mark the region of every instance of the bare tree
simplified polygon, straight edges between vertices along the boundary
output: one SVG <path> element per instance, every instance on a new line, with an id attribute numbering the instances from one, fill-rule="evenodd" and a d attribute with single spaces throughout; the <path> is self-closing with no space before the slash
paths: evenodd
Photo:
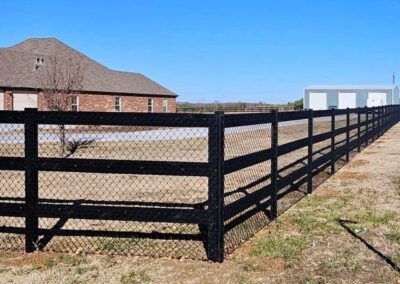
<path id="1" fill-rule="evenodd" d="M 43 102 L 47 110 L 56 111 L 68 111 L 72 110 L 71 100 L 80 93 L 82 92 L 85 72 L 85 64 L 72 58 L 65 58 L 54 56 L 48 56 L 45 61 L 41 61 L 42 64 L 35 69 L 38 84 L 42 90 Z M 66 129 L 65 125 L 58 125 L 58 135 L 60 142 L 60 157 L 66 157 Z"/>

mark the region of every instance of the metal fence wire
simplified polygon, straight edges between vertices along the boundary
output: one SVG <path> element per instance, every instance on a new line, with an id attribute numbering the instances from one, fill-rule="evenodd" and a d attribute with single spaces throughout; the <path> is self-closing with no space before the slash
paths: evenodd
<path id="1" fill-rule="evenodd" d="M 174 114 L 39 112 L 33 108 L 18 112 L 0 111 L 0 250 L 34 252 L 35 251 L 100 253 L 179 257 L 223 261 L 225 255 L 230 253 L 302 197 L 309 193 L 357 153 L 399 121 L 400 105 L 381 107 L 340 110 L 229 114 L 218 112 L 214 114 Z"/>

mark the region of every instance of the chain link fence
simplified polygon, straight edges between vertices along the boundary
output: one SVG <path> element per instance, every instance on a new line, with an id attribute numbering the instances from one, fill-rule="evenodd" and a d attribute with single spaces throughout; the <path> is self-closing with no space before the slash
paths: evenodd
<path id="1" fill-rule="evenodd" d="M 0 112 L 0 249 L 10 251 L 35 251 L 100 253 L 179 257 L 222 261 L 225 255 L 231 252 L 317 186 L 356 153 L 398 121 L 399 106 L 381 108 L 342 110 L 231 114 L 136 114 L 38 112 L 32 109 L 21 112 Z"/>

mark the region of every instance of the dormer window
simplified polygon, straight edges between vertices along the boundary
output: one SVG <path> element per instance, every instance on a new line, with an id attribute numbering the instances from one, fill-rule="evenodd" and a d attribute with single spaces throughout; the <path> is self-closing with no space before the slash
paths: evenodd
<path id="1" fill-rule="evenodd" d="M 32 70 L 37 71 L 39 68 L 39 66 L 44 64 L 44 58 L 40 57 L 36 57 L 35 59 L 34 57 L 34 69 Z"/>
<path id="2" fill-rule="evenodd" d="M 44 58 L 40 57 L 36 57 L 35 64 L 40 64 L 38 65 L 44 64 Z"/>

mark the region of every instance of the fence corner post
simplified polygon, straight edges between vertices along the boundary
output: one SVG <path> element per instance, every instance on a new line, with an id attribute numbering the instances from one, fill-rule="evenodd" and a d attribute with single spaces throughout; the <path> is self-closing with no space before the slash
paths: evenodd
<path id="1" fill-rule="evenodd" d="M 28 253 L 33 252 L 38 249 L 38 218 L 37 214 L 38 196 L 38 169 L 37 165 L 38 153 L 38 126 L 36 118 L 37 108 L 26 108 L 24 113 L 25 155 L 25 251 Z"/>
<path id="2" fill-rule="evenodd" d="M 216 262 L 223 262 L 224 258 L 224 112 L 216 111 L 214 117 L 214 119 L 209 128 L 209 141 L 208 158 L 211 169 L 209 177 L 208 196 L 208 214 L 207 237 L 207 258 Z"/>
<path id="3" fill-rule="evenodd" d="M 335 127 L 335 110 L 333 107 L 331 110 L 331 174 L 333 175 L 335 172 L 335 161 L 336 157 L 335 152 L 335 138 L 336 134 Z"/>
<path id="4" fill-rule="evenodd" d="M 271 183 L 272 187 L 271 196 L 271 219 L 275 219 L 278 214 L 278 193 L 279 189 L 278 178 L 278 123 L 279 119 L 277 110 L 272 110 L 273 116 L 273 121 L 271 125 L 271 148 L 273 152 L 271 160 Z"/>
<path id="5" fill-rule="evenodd" d="M 313 111 L 314 110 L 310 109 L 308 115 L 308 157 L 307 162 L 308 166 L 307 181 L 307 194 L 311 194 L 312 193 L 312 189 L 313 167 Z"/>

